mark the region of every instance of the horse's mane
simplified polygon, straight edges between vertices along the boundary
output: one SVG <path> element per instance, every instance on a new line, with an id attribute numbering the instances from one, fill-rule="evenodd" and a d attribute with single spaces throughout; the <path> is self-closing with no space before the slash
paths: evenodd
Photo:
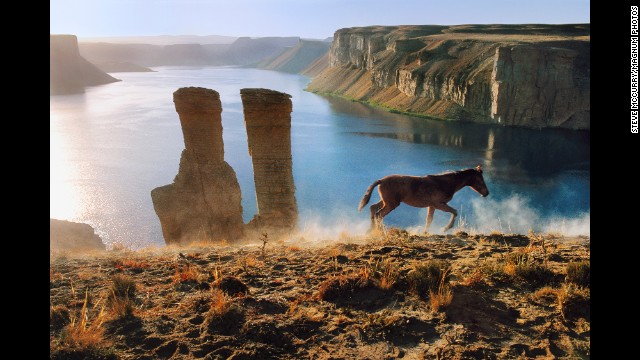
<path id="1" fill-rule="evenodd" d="M 456 171 L 452 170 L 445 170 L 445 171 L 434 175 L 438 176 L 441 175 L 453 175 L 462 173 L 467 172 L 470 170 L 475 170 L 471 168 L 467 169 L 459 170 Z"/>

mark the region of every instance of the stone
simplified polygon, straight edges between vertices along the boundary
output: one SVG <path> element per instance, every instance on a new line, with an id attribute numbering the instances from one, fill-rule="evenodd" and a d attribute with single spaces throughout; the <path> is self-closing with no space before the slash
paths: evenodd
<path id="1" fill-rule="evenodd" d="M 298 212 L 292 168 L 291 141 L 291 118 L 292 104 L 290 95 L 273 90 L 256 88 L 245 88 L 240 91 L 242 100 L 250 154 L 252 159 L 257 202 L 258 213 L 250 223 L 250 226 L 268 234 L 280 235 L 292 231 L 297 226 Z"/>
<path id="2" fill-rule="evenodd" d="M 54 219 L 50 219 L 50 251 L 102 251 L 107 250 L 102 240 L 95 232 L 93 228 L 87 224 Z"/>
<path id="3" fill-rule="evenodd" d="M 223 131 L 221 119 L 222 106 L 217 91 L 195 87 L 178 88 L 173 94 L 174 102 L 181 124 L 185 146 L 182 153 L 178 172 L 172 184 L 152 189 L 151 195 L 155 211 L 160 220 L 164 239 L 167 244 L 183 244 L 196 241 L 225 241 L 232 242 L 242 239 L 243 227 L 241 197 L 240 187 L 234 170 L 224 159 Z"/>

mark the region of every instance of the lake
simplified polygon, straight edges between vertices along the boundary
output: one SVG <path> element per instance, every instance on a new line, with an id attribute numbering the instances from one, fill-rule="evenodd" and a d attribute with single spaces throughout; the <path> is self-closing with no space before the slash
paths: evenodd
<path id="1" fill-rule="evenodd" d="M 460 215 L 456 225 L 475 232 L 501 231 L 506 232 L 548 231 L 573 235 L 590 235 L 590 132 L 553 129 L 540 130 L 431 120 L 390 113 L 378 108 L 334 97 L 322 96 L 304 91 L 309 77 L 262 70 L 227 67 L 157 67 L 153 73 L 114 73 L 122 82 L 87 88 L 85 94 L 50 96 L 50 217 L 91 224 L 109 247 L 118 243 L 133 248 L 164 244 L 159 221 L 153 209 L 150 192 L 153 188 L 171 183 L 177 172 L 181 152 L 184 146 L 179 120 L 173 104 L 172 93 L 180 87 L 198 86 L 217 90 L 221 96 L 225 160 L 235 169 L 242 192 L 243 217 L 247 223 L 257 211 L 251 161 L 248 151 L 240 94 L 240 88 L 268 88 L 292 95 L 292 154 L 296 196 L 300 213 L 299 226 L 305 237 L 322 239 L 344 233 L 363 234 L 369 226 L 368 207 L 359 214 L 357 206 L 367 187 L 375 180 L 390 174 L 426 175 L 482 165 L 490 196 L 484 199 L 469 188 L 461 189 L 449 203 Z M 426 211 L 403 204 L 385 218 L 385 224 L 418 231 L 424 226 Z M 448 222 L 449 214 L 437 211 L 430 231 L 436 232 Z M 377 190 L 369 203 L 379 201 Z"/>

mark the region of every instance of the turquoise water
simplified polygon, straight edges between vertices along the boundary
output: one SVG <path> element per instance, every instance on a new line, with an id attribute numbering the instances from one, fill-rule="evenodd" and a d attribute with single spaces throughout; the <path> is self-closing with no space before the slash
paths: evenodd
<path id="1" fill-rule="evenodd" d="M 334 97 L 323 97 L 303 90 L 309 81 L 308 77 L 254 69 L 226 68 L 158 67 L 154 73 L 114 73 L 122 82 L 88 88 L 85 94 L 50 97 L 50 217 L 92 224 L 108 244 L 121 243 L 134 248 L 164 244 L 159 223 L 152 206 L 150 191 L 155 187 L 171 183 L 178 170 L 180 154 L 184 146 L 178 118 L 172 99 L 172 92 L 182 86 L 200 86 L 217 90 L 221 96 L 226 160 L 236 171 L 243 195 L 244 220 L 248 221 L 256 212 L 255 193 L 239 92 L 241 88 L 262 87 L 292 94 L 292 144 L 296 195 L 300 212 L 300 229 L 329 237 L 343 232 L 363 233 L 368 227 L 368 211 L 357 213 L 357 205 L 367 187 L 375 180 L 391 173 L 422 175 L 483 165 L 490 196 L 484 199 L 468 188 L 461 190 L 449 204 L 460 211 L 460 225 L 470 230 L 525 232 L 529 229 L 562 232 L 570 234 L 589 234 L 590 208 L 589 172 L 590 144 L 589 133 L 559 130 L 537 130 L 435 121 L 389 113 L 379 109 Z M 427 209 L 417 209 L 403 204 L 384 219 L 385 223 L 417 231 L 424 223 Z M 436 212 L 432 232 L 446 224 L 449 214 Z M 379 201 L 375 192 L 371 202 Z"/>

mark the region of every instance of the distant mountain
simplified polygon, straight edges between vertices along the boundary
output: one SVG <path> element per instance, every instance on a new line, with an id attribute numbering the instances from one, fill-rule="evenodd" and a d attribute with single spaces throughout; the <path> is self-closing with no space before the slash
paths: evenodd
<path id="1" fill-rule="evenodd" d="M 154 72 L 154 70 L 148 68 L 143 66 L 128 62 L 106 62 L 104 63 L 95 63 L 94 65 L 103 71 L 107 73 L 122 72 Z"/>
<path id="2" fill-rule="evenodd" d="M 50 35 L 50 95 L 81 93 L 84 92 L 85 86 L 100 85 L 119 81 L 98 68 L 89 62 L 80 55 L 78 46 L 77 37 L 74 35 Z"/>
<path id="3" fill-rule="evenodd" d="M 128 62 L 147 67 L 170 65 L 175 66 L 213 66 L 232 65 L 245 66 L 255 64 L 264 59 L 275 55 L 289 47 L 294 46 L 300 41 L 299 37 L 270 37 L 256 38 L 240 37 L 230 44 L 201 44 L 197 43 L 185 44 L 158 45 L 144 44 L 128 44 L 81 42 L 79 45 L 81 54 L 90 61 L 94 63 L 119 62 Z"/>
<path id="4" fill-rule="evenodd" d="M 237 40 L 237 37 L 213 35 L 202 36 L 192 35 L 162 35 L 158 36 L 132 36 L 110 37 L 82 37 L 78 40 L 82 43 L 98 43 L 135 44 L 166 45 L 183 44 L 230 44 Z"/>
<path id="5" fill-rule="evenodd" d="M 328 54 L 330 43 L 322 41 L 301 40 L 297 45 L 287 49 L 273 57 L 262 61 L 256 67 L 264 69 L 273 70 L 291 73 L 299 73 L 305 70 L 307 67 L 326 54 Z"/>

